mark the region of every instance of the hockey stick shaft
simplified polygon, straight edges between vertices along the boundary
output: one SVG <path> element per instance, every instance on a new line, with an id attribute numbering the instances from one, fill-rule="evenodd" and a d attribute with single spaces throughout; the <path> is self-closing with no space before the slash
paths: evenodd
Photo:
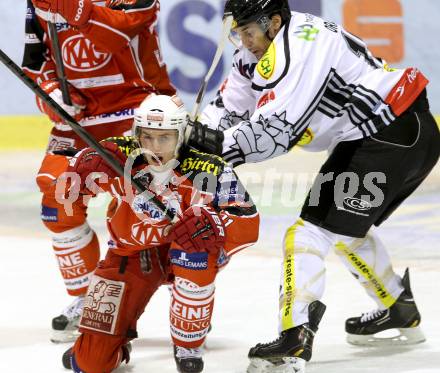
<path id="1" fill-rule="evenodd" d="M 224 18 L 223 22 L 223 26 L 222 30 L 221 37 L 218 43 L 217 49 L 210 67 L 199 89 L 194 106 L 191 117 L 192 120 L 196 120 L 199 113 L 200 108 L 208 83 L 216 68 L 222 56 L 225 44 L 231 29 L 233 20 L 233 16 L 229 16 Z"/>
<path id="2" fill-rule="evenodd" d="M 48 22 L 49 32 L 52 43 L 53 51 L 55 59 L 57 75 L 59 81 L 63 99 L 63 102 L 67 105 L 72 106 L 72 103 L 68 88 L 68 82 L 65 73 L 61 50 L 57 31 L 56 24 L 52 22 Z"/>
<path id="3" fill-rule="evenodd" d="M 0 49 L 0 61 L 45 103 L 67 124 L 71 127 L 74 132 L 88 145 L 96 151 L 105 161 L 119 176 L 124 177 L 124 169 L 114 157 L 109 153 L 89 134 L 59 105 L 30 78 L 23 71 L 20 67 L 16 64 Z M 155 195 L 147 190 L 141 183 L 134 179 L 131 175 L 127 175 L 130 179 L 132 186 L 140 193 L 146 193 L 148 197 L 165 215 L 171 222 L 175 221 L 176 217 Z"/>

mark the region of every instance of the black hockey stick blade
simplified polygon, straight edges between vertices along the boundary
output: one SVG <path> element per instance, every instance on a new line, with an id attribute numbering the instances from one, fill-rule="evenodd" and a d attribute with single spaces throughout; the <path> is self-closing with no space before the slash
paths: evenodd
<path id="1" fill-rule="evenodd" d="M 62 118 L 65 124 L 69 125 L 76 134 L 88 145 L 96 151 L 115 172 L 122 177 L 125 177 L 123 168 L 115 158 L 109 153 L 82 127 L 59 105 L 30 78 L 23 71 L 20 67 L 16 64 L 0 49 L 0 61 L 45 103 L 60 117 Z M 165 215 L 171 222 L 174 222 L 176 218 L 175 214 L 169 209 L 152 193 L 145 188 L 141 183 L 134 179 L 131 175 L 127 175 L 130 179 L 132 186 L 140 193 L 146 193 L 148 197 Z"/>

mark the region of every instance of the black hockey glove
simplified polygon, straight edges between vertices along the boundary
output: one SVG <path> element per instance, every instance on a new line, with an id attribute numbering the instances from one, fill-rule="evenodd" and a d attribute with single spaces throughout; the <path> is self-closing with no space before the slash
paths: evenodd
<path id="1" fill-rule="evenodd" d="M 203 152 L 217 155 L 221 156 L 222 154 L 224 135 L 221 131 L 212 129 L 205 125 L 197 121 L 192 121 L 190 120 L 188 124 L 188 128 L 190 131 L 189 136 L 186 144 Z"/>

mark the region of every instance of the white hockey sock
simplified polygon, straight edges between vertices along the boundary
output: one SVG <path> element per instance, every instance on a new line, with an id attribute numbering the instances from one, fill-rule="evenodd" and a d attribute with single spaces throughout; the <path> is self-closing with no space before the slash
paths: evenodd
<path id="1" fill-rule="evenodd" d="M 384 245 L 377 235 L 371 230 L 364 239 L 362 239 L 338 235 L 338 241 L 335 246 L 335 252 L 349 270 L 366 290 L 368 294 L 377 304 L 379 309 L 385 309 L 390 307 L 395 301 L 403 290 L 400 277 L 394 273 L 389 256 Z"/>

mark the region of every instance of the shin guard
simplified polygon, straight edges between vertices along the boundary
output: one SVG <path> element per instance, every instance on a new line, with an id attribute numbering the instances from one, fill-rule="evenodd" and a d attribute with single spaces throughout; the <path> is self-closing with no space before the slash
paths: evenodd
<path id="1" fill-rule="evenodd" d="M 203 287 L 199 287 L 193 283 L 188 284 L 188 288 L 182 286 L 183 281 L 180 281 L 179 286 L 173 286 L 170 314 L 170 329 L 172 338 L 175 345 L 187 348 L 196 348 L 202 345 L 208 332 L 210 326 L 214 302 L 214 292 L 215 288 L 213 284 Z"/>
<path id="2" fill-rule="evenodd" d="M 59 233 L 55 233 L 52 238 L 53 246 L 60 270 L 66 286 L 68 293 L 73 296 L 84 294 L 99 260 L 99 243 L 96 234 L 87 223 L 78 227 Z"/>

